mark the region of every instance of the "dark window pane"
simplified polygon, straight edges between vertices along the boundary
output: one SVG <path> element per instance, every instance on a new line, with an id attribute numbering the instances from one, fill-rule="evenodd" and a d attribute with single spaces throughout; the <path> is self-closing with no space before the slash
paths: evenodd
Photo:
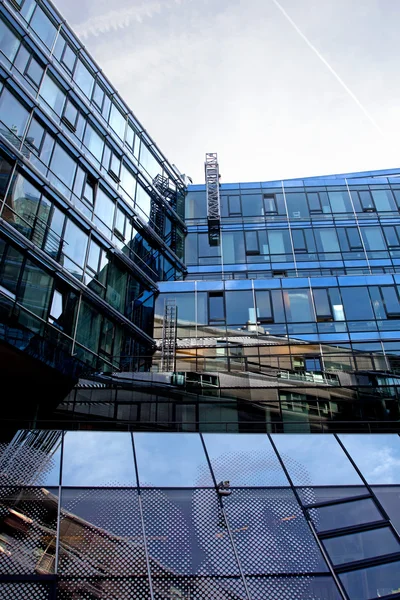
<path id="1" fill-rule="evenodd" d="M 399 298 L 397 293 L 394 287 L 381 287 L 381 290 L 385 305 L 386 312 L 388 317 L 400 317 L 400 307 Z"/>
<path id="2" fill-rule="evenodd" d="M 43 138 L 45 131 L 43 126 L 34 118 L 33 118 L 30 125 L 26 138 L 26 142 L 31 146 L 33 146 L 36 150 L 40 150 Z"/>
<path id="3" fill-rule="evenodd" d="M 374 319 L 374 315 L 371 304 L 370 298 L 366 287 L 342 287 L 341 292 L 343 300 L 345 313 L 348 320 L 369 320 Z"/>
<path id="4" fill-rule="evenodd" d="M 8 290 L 14 294 L 16 293 L 20 272 L 21 266 L 23 259 L 23 255 L 18 251 L 11 246 L 9 246 L 6 253 L 5 259 L 2 264 L 0 275 L 1 285 Z"/>
<path id="5" fill-rule="evenodd" d="M 381 486 L 379 487 L 374 487 L 373 491 L 382 505 L 394 527 L 395 527 L 397 531 L 400 531 L 400 486 Z"/>
<path id="6" fill-rule="evenodd" d="M 334 565 L 338 565 L 398 552 L 400 549 L 400 545 L 392 532 L 388 527 L 350 534 L 324 540 L 323 544 L 328 554 Z"/>
<path id="7" fill-rule="evenodd" d="M 315 305 L 317 320 L 332 320 L 332 313 L 327 291 L 327 290 L 322 288 L 320 289 L 313 289 L 313 293 Z"/>
<path id="8" fill-rule="evenodd" d="M 312 509 L 308 510 L 315 526 L 318 531 L 324 531 L 333 530 L 346 527 L 364 524 L 384 520 L 372 499 L 363 499 Z"/>
<path id="9" fill-rule="evenodd" d="M 264 216 L 263 199 L 261 194 L 250 194 L 241 196 L 242 211 L 243 216 Z"/>
<path id="10" fill-rule="evenodd" d="M 312 307 L 311 299 L 309 290 L 284 290 L 283 293 L 285 307 L 286 311 L 287 321 L 291 323 L 294 322 L 300 322 L 315 321 L 315 319 Z"/>
<path id="11" fill-rule="evenodd" d="M 54 174 L 70 189 L 72 189 L 72 186 L 76 169 L 76 163 L 74 159 L 60 146 L 56 143 L 50 165 L 50 167 Z"/>
<path id="12" fill-rule="evenodd" d="M 254 255 L 259 254 L 258 233 L 257 231 L 245 231 L 246 250 L 246 254 L 250 255 Z"/>
<path id="13" fill-rule="evenodd" d="M 399 240 L 395 227 L 391 226 L 386 226 L 388 227 L 383 227 L 383 229 L 388 247 L 390 248 L 393 247 L 397 248 L 400 244 L 399 245 Z"/>
<path id="14" fill-rule="evenodd" d="M 379 597 L 384 597 L 399 593 L 400 586 L 400 562 L 396 562 L 364 569 L 338 575 L 350 599 L 351 600 L 370 600 Z"/>
<path id="15" fill-rule="evenodd" d="M 70 258 L 80 266 L 83 267 L 86 255 L 86 251 L 88 240 L 88 236 L 76 225 L 70 220 L 68 220 L 64 236 L 64 254 Z"/>
<path id="16" fill-rule="evenodd" d="M 333 500 L 337 500 L 364 495 L 368 495 L 368 491 L 366 487 L 362 486 L 330 486 L 328 487 L 320 487 L 298 488 L 298 492 L 302 502 L 305 505 L 322 502 L 327 502 Z"/>
<path id="17" fill-rule="evenodd" d="M 273 322 L 273 316 L 272 312 L 270 292 L 268 291 L 256 291 L 257 316 L 257 320 L 261 322 Z"/>
<path id="18" fill-rule="evenodd" d="M 306 252 L 307 248 L 305 240 L 304 231 L 300 229 L 292 229 L 292 234 L 293 244 L 295 252 Z"/>
<path id="19" fill-rule="evenodd" d="M 220 292 L 209 293 L 209 322 L 216 321 L 224 321 L 225 317 L 224 304 L 223 294 L 224 293 Z"/>
<path id="20" fill-rule="evenodd" d="M 357 228 L 347 228 L 347 230 L 346 230 L 349 243 L 350 249 L 355 250 L 362 250 L 362 244 L 359 232 Z"/>
<path id="21" fill-rule="evenodd" d="M 25 264 L 22 278 L 22 282 L 19 295 L 21 303 L 32 312 L 45 319 L 49 308 L 50 296 L 53 284 L 53 278 L 31 261 L 27 260 Z"/>
<path id="22" fill-rule="evenodd" d="M 275 196 L 271 195 L 264 195 L 264 208 L 265 214 L 273 214 L 277 212 L 275 200 Z"/>
<path id="23" fill-rule="evenodd" d="M 227 291 L 225 295 L 226 305 L 226 318 L 228 325 L 240 325 L 244 327 L 251 324 L 255 325 L 255 313 L 254 308 L 253 293 L 250 291 Z"/>
<path id="24" fill-rule="evenodd" d="M 319 195 L 318 193 L 311 193 L 307 194 L 309 205 L 310 211 L 315 212 L 321 212 L 321 206 L 320 202 Z"/>
<path id="25" fill-rule="evenodd" d="M 240 196 L 229 196 L 229 213 L 231 216 L 236 215 L 240 215 L 241 213 Z"/>
<path id="26" fill-rule="evenodd" d="M 364 210 L 373 209 L 374 209 L 374 206 L 371 195 L 369 191 L 359 191 L 359 195 L 361 202 L 362 207 Z"/>
<path id="27" fill-rule="evenodd" d="M 43 67 L 33 58 L 32 58 L 29 64 L 29 66 L 27 70 L 27 74 L 31 81 L 38 87 L 39 87 L 40 83 L 43 73 Z"/>

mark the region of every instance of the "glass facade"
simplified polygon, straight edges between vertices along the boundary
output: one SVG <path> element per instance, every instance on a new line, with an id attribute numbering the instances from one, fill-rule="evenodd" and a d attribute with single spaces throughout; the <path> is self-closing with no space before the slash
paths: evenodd
<path id="1" fill-rule="evenodd" d="M 358 600 L 400 597 L 400 170 L 394 169 L 283 181 L 220 184 L 219 230 L 209 217 L 206 186 L 192 184 L 168 161 L 49 0 L 4 0 L 0 5 L 0 367 L 5 392 L 0 423 L 0 600 L 150 599 L 155 600 Z"/>
<path id="2" fill-rule="evenodd" d="M 183 254 L 184 225 L 182 206 L 185 184 L 166 160 L 55 10 L 49 3 L 26 0 L 20 3 L 10 2 L 0 8 L 0 136 L 1 185 L 0 204 L 3 276 L 0 284 L 1 302 L 16 314 L 24 336 L 43 335 L 50 353 L 61 345 L 81 366 L 81 370 L 110 370 L 122 368 L 129 355 L 150 357 L 153 348 L 151 320 L 157 281 L 181 278 L 184 271 Z M 106 329 L 110 331 L 108 342 L 102 344 L 100 333 Z M 134 368 L 149 368 L 145 361 L 138 359 Z M 140 307 L 144 300 L 146 304 L 146 319 Z M 32 247 L 32 260 L 26 257 Z M 57 304 L 57 317 L 52 312 Z"/>

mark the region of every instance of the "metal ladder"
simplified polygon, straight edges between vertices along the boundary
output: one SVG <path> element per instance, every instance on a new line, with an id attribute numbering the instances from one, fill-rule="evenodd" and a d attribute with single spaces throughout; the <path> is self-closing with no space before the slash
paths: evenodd
<path id="1" fill-rule="evenodd" d="M 164 301 L 164 313 L 162 337 L 161 356 L 161 371 L 166 372 L 174 372 L 176 360 L 175 356 L 176 350 L 177 322 L 177 308 L 175 299 L 174 299 Z"/>

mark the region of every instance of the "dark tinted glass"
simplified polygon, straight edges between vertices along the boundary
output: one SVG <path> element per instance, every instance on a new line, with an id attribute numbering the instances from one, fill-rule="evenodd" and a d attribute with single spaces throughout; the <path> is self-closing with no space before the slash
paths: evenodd
<path id="1" fill-rule="evenodd" d="M 400 561 L 387 564 L 350 572 L 339 575 L 341 581 L 345 588 L 350 600 L 369 600 L 381 597 L 384 597 L 399 593 L 400 585 Z"/>
<path id="2" fill-rule="evenodd" d="M 377 497 L 397 531 L 400 531 L 400 486 L 380 486 L 378 487 L 374 487 L 373 490 Z"/>
<path id="3" fill-rule="evenodd" d="M 372 499 L 362 499 L 339 504 L 312 509 L 309 512 L 315 526 L 318 531 L 326 531 L 382 520 L 383 518 Z"/>
<path id="4" fill-rule="evenodd" d="M 400 548 L 399 543 L 390 529 L 387 527 L 367 531 L 350 534 L 328 539 L 323 541 L 324 546 L 334 565 L 338 565 L 398 552 Z"/>

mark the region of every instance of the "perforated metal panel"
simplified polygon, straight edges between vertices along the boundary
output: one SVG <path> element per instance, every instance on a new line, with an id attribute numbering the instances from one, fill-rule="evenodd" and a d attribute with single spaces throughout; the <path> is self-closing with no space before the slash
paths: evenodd
<path id="1" fill-rule="evenodd" d="M 128 598 L 132 591 L 128 584 L 130 580 L 134 581 L 138 578 L 137 588 L 145 595 L 149 593 L 149 585 L 146 581 L 148 572 L 136 489 L 63 489 L 61 501 L 59 571 L 62 576 L 70 575 L 76 578 L 74 587 L 82 586 L 83 593 L 89 594 L 94 581 L 88 583 L 88 577 L 110 577 L 113 581 L 105 580 L 100 586 L 103 593 L 109 594 L 113 598 Z M 63 590 L 67 593 L 68 587 L 65 582 Z M 82 598 L 90 597 L 83 594 Z"/>
<path id="2" fill-rule="evenodd" d="M 0 583 L 0 600 L 49 600 L 49 587 L 44 584 L 26 582 L 20 583 Z"/>
<path id="3" fill-rule="evenodd" d="M 253 489 L 240 488 L 232 490 L 231 495 L 222 499 L 242 567 L 244 572 L 249 574 L 325 572 L 327 569 L 318 546 L 292 491 L 288 489 Z"/>
<path id="4" fill-rule="evenodd" d="M 149 600 L 150 597 L 149 586 L 147 578 L 139 578 L 132 577 L 128 578 L 117 578 L 113 579 L 95 578 L 77 579 L 73 578 L 66 580 L 61 578 L 58 584 L 57 600 L 92 600 L 96 599 L 107 600 Z"/>
<path id="5" fill-rule="evenodd" d="M 167 599 L 186 600 L 243 600 L 248 599 L 241 579 L 209 577 L 195 578 L 185 578 L 170 575 L 170 577 L 160 578 L 153 578 L 153 588 L 155 600 L 163 600 Z"/>
<path id="6" fill-rule="evenodd" d="M 58 498 L 50 492 L 52 491 L 39 488 L 6 487 L 8 488 L 0 488 L 0 543 L 1 549 L 0 572 L 10 574 L 31 574 L 35 573 L 44 574 L 54 573 L 55 567 L 55 547 Z"/>
<path id="7" fill-rule="evenodd" d="M 221 512 L 218 497 L 215 491 L 210 489 L 184 490 L 145 489 L 141 493 L 151 572 L 154 577 L 170 574 L 179 575 L 239 575 L 238 565 L 235 559 L 227 528 Z"/>

